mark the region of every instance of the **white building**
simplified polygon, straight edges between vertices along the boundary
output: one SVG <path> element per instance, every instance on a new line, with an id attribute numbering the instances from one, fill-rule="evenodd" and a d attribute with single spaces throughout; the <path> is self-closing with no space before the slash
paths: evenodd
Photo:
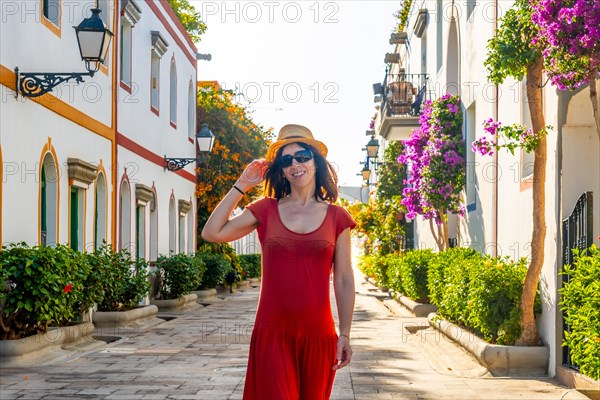
<path id="1" fill-rule="evenodd" d="M 41 0 L 22 2 L 0 2 L 2 21 L 0 25 L 0 88 L 2 92 L 0 115 L 0 160 L 2 164 L 0 186 L 0 242 L 5 243 L 24 241 L 32 245 L 40 243 L 63 243 L 81 251 L 94 249 L 103 240 L 152 261 L 160 254 L 191 252 L 195 250 L 195 163 L 175 172 L 166 170 L 164 157 L 191 158 L 196 157 L 196 48 L 167 2 L 152 0 L 81 0 L 75 1 Z M 105 61 L 93 77 L 85 77 L 83 83 L 67 82 L 58 85 L 52 92 L 36 98 L 16 97 L 16 66 L 22 72 L 85 72 L 73 26 L 79 25 L 96 7 L 102 10 L 101 17 L 114 35 Z"/>
<path id="2" fill-rule="evenodd" d="M 494 36 L 495 22 L 513 3 L 496 0 L 474 1 L 413 0 L 404 34 L 397 36 L 388 59 L 390 70 L 380 92 L 385 99 L 376 122 L 377 135 L 387 140 L 405 140 L 418 125 L 418 118 L 410 112 L 420 93 L 427 99 L 436 99 L 447 93 L 462 95 L 464 121 L 463 130 L 467 151 L 467 182 L 464 196 L 468 212 L 464 218 L 450 216 L 450 236 L 457 245 L 472 248 L 488 254 L 506 256 L 516 259 L 529 256 L 532 231 L 532 179 L 533 155 L 517 151 L 515 155 L 503 150 L 495 158 L 476 155 L 470 151 L 472 142 L 484 134 L 482 126 L 484 119 L 493 118 L 505 124 L 518 123 L 531 126 L 523 83 L 510 80 L 498 87 L 487 81 L 484 64 L 487 41 Z M 581 88 L 573 93 L 562 92 L 547 84 L 542 93 L 547 124 L 555 128 L 548 136 L 545 214 L 547 229 L 544 252 L 545 258 L 540 283 L 543 305 L 543 311 L 539 319 L 539 329 L 543 341 L 550 349 L 549 376 L 564 375 L 563 363 L 568 364 L 561 348 L 563 326 L 561 312 L 557 305 L 562 278 L 558 273 L 563 265 L 563 246 L 568 242 L 561 222 L 570 216 L 579 198 L 585 193 L 597 203 L 600 198 L 600 146 L 593 119 L 588 87 Z M 589 217 L 579 216 L 580 228 L 587 224 L 585 232 L 579 232 L 579 240 L 600 245 L 600 207 L 593 207 L 589 200 L 586 206 L 578 205 L 589 211 Z M 428 223 L 419 217 L 413 224 L 416 248 L 436 248 Z"/>

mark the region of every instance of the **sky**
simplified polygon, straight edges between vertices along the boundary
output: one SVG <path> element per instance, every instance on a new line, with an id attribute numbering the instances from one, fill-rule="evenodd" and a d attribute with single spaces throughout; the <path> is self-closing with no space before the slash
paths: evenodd
<path id="1" fill-rule="evenodd" d="M 400 0 L 368 1 L 362 0 L 328 1 L 206 1 L 190 0 L 202 16 L 208 28 L 197 45 L 199 53 L 211 54 L 211 61 L 198 61 L 198 80 L 219 81 L 223 89 L 231 89 L 240 94 L 237 98 L 252 111 L 253 120 L 267 129 L 271 127 L 277 132 L 283 125 L 291 123 L 304 125 L 310 129 L 317 140 L 323 141 L 329 149 L 328 160 L 336 167 L 340 186 L 361 186 L 362 179 L 358 174 L 363 167 L 358 163 L 364 160 L 366 152 L 362 151 L 370 137 L 364 135 L 372 118 L 376 114 L 372 84 L 383 81 L 385 73 L 384 55 L 394 49 L 388 41 L 397 20 L 393 15 L 400 7 Z"/>

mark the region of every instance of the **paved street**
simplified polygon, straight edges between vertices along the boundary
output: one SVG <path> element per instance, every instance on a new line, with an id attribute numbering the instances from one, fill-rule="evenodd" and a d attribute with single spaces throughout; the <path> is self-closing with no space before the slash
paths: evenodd
<path id="1" fill-rule="evenodd" d="M 251 288 L 212 301 L 210 305 L 194 310 L 170 315 L 176 317 L 145 332 L 101 332 L 102 335 L 119 335 L 121 339 L 99 349 L 93 350 L 74 360 L 64 360 L 52 366 L 32 366 L 25 368 L 4 368 L 0 369 L 1 399 L 88 399 L 241 399 L 252 323 L 259 292 L 259 288 Z M 588 399 L 582 395 L 559 386 L 554 380 L 493 378 L 469 355 L 429 328 L 424 318 L 412 318 L 398 307 L 393 308 L 398 315 L 393 314 L 380 300 L 386 296 L 357 274 L 357 299 L 352 341 L 355 353 L 351 367 L 338 372 L 332 398 L 337 400 L 362 399 L 550 399 L 554 400 Z"/>

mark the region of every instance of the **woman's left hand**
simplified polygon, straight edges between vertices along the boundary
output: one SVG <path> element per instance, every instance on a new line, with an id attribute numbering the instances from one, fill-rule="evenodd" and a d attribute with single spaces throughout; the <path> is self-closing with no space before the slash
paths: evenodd
<path id="1" fill-rule="evenodd" d="M 337 364 L 332 367 L 333 370 L 338 370 L 342 368 L 347 366 L 351 362 L 352 354 L 353 354 L 349 339 L 347 336 L 343 335 L 339 337 L 337 343 Z"/>

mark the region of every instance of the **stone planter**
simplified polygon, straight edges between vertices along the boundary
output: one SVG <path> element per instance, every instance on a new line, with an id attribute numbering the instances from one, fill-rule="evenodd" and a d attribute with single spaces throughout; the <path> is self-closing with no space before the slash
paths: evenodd
<path id="1" fill-rule="evenodd" d="M 508 346 L 489 344 L 473 334 L 449 322 L 438 318 L 436 313 L 431 313 L 428 317 L 430 325 L 461 346 L 470 353 L 478 360 L 480 364 L 487 368 L 492 375 L 496 377 L 503 376 L 528 376 L 543 377 L 547 376 L 549 361 L 549 351 L 548 347 L 542 346 L 533 347 L 523 346 Z"/>
<path id="2" fill-rule="evenodd" d="M 249 278 L 248 281 L 251 286 L 260 285 L 261 279 L 259 278 Z"/>
<path id="3" fill-rule="evenodd" d="M 196 294 L 197 298 L 198 301 L 206 299 L 214 298 L 217 294 L 217 290 L 214 288 L 209 288 L 211 289 L 198 290 L 191 293 Z"/>
<path id="4" fill-rule="evenodd" d="M 92 337 L 94 330 L 94 325 L 90 322 L 85 322 L 75 325 L 63 327 L 52 327 L 44 334 L 39 334 L 16 340 L 4 340 L 0 341 L 0 362 L 3 366 L 16 365 L 20 365 L 31 363 L 42 357 L 49 356 L 49 353 L 60 351 L 79 344 L 84 345 L 88 341 L 90 345 L 96 342 Z M 104 342 L 97 342 L 104 345 Z"/>
<path id="5" fill-rule="evenodd" d="M 559 366 L 557 370 L 557 378 L 561 383 L 570 388 L 574 388 L 588 397 L 592 400 L 600 400 L 600 382 L 589 377 L 579 373 L 574 370 L 561 366 Z"/>
<path id="6" fill-rule="evenodd" d="M 107 330 L 115 330 L 115 332 L 122 330 L 134 330 L 145 329 L 159 324 L 165 322 L 165 321 L 156 317 L 159 308 L 155 305 L 149 305 L 126 311 L 117 311 L 113 312 L 103 311 L 98 311 L 94 313 L 92 318 L 95 327 L 104 331 Z"/>
<path id="7" fill-rule="evenodd" d="M 250 282 L 247 280 L 242 280 L 236 284 L 238 288 L 243 288 L 245 289 L 250 287 Z"/>
<path id="8" fill-rule="evenodd" d="M 392 297 L 399 303 L 406 308 L 416 317 L 427 317 L 431 313 L 437 312 L 437 308 L 434 304 L 429 304 L 419 303 L 399 293 L 391 293 Z"/>
<path id="9" fill-rule="evenodd" d="M 196 303 L 197 299 L 198 298 L 196 294 L 186 294 L 188 295 L 181 296 L 175 299 L 160 300 L 154 299 L 150 303 L 158 307 L 159 311 L 166 311 L 181 310 L 195 308 L 200 307 L 200 305 Z"/>

